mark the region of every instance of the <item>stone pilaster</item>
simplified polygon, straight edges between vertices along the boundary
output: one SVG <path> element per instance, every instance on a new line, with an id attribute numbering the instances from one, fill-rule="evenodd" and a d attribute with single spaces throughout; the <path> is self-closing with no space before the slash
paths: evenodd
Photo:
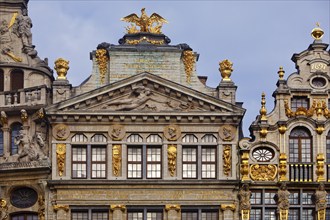
<path id="1" fill-rule="evenodd" d="M 236 204 L 234 203 L 230 204 L 222 204 L 220 208 L 223 213 L 222 217 L 223 216 L 222 220 L 231 220 L 235 219 L 234 217 L 234 213 L 236 209 Z"/>

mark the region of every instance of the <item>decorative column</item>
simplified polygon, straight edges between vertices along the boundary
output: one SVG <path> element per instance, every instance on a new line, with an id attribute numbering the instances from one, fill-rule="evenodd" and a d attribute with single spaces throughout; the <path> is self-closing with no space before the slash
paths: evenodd
<path id="1" fill-rule="evenodd" d="M 242 156 L 241 157 L 241 166 L 240 164 L 241 172 L 240 170 L 241 174 L 241 180 L 244 181 L 248 181 L 250 180 L 249 175 L 249 152 L 243 152 Z"/>
<path id="2" fill-rule="evenodd" d="M 53 205 L 53 209 L 56 214 L 56 220 L 65 220 L 70 219 L 69 212 L 69 205 L 65 205 L 59 204 L 61 205 Z"/>
<path id="3" fill-rule="evenodd" d="M 110 211 L 111 211 L 113 216 L 112 220 L 124 220 L 125 218 L 124 213 L 125 215 L 126 210 L 126 206 L 122 204 L 114 204 L 116 205 L 111 205 L 110 207 Z"/>
<path id="4" fill-rule="evenodd" d="M 317 159 L 317 167 L 316 172 L 317 178 L 317 182 L 320 182 L 325 181 L 324 173 L 325 174 L 324 168 L 324 164 L 325 158 L 323 153 L 319 153 L 317 156 L 316 161 Z"/>
<path id="5" fill-rule="evenodd" d="M 284 153 L 280 153 L 279 162 L 279 180 L 280 182 L 284 181 L 288 181 L 286 174 L 287 174 L 287 155 Z"/>
<path id="6" fill-rule="evenodd" d="M 236 209 L 236 204 L 234 203 L 230 204 L 221 204 L 221 208 L 220 206 L 222 213 L 223 211 L 223 216 L 222 220 L 233 220 L 234 218 L 234 213 Z"/>
<path id="7" fill-rule="evenodd" d="M 180 205 L 168 204 L 169 205 L 165 205 L 165 210 L 167 213 L 167 220 L 180 220 L 181 218 L 180 213 L 181 215 L 181 207 Z"/>

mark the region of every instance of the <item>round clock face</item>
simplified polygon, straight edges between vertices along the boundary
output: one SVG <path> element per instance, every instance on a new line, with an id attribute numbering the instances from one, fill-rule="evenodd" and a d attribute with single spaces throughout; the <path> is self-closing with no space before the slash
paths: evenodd
<path id="1" fill-rule="evenodd" d="M 11 201 L 12 205 L 18 208 L 27 208 L 32 206 L 37 202 L 38 196 L 37 192 L 34 190 L 30 188 L 26 187 L 22 188 L 19 188 L 12 191 L 11 196 Z"/>
<path id="2" fill-rule="evenodd" d="M 262 147 L 255 149 L 252 153 L 253 158 L 259 162 L 267 162 L 274 158 L 274 151 L 272 149 L 263 147 Z"/>

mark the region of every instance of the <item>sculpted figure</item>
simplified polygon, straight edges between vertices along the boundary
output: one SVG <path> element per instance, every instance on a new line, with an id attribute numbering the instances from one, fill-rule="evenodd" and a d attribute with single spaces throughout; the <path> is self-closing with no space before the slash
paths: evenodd
<path id="1" fill-rule="evenodd" d="M 18 159 L 19 162 L 24 162 L 33 161 L 38 159 L 38 156 L 36 152 L 32 147 L 31 145 L 31 141 L 27 134 L 25 130 L 20 130 L 19 133 L 19 135 L 15 137 L 14 142 L 16 146 L 17 144 L 19 148 L 18 153 L 19 156 Z"/>
<path id="2" fill-rule="evenodd" d="M 250 192 L 248 184 L 243 184 L 242 188 L 240 190 L 238 195 L 240 202 L 240 210 L 250 210 L 251 208 L 250 197 L 251 199 L 251 190 Z"/>
<path id="3" fill-rule="evenodd" d="M 23 45 L 24 46 L 28 47 L 32 47 L 32 34 L 31 30 L 32 26 L 32 21 L 28 15 L 27 13 L 27 9 L 23 9 L 22 11 L 22 15 L 20 15 L 16 18 L 16 22 L 15 33 L 17 36 L 21 38 Z"/>
<path id="4" fill-rule="evenodd" d="M 287 189 L 287 187 L 285 183 L 282 183 L 279 190 L 278 189 L 277 198 L 278 209 L 281 210 L 289 210 L 289 205 L 290 207 L 289 200 L 290 193 Z"/>
<path id="5" fill-rule="evenodd" d="M 325 190 L 323 182 L 322 184 L 321 182 L 318 188 L 315 193 L 315 199 L 316 211 L 319 211 L 327 208 L 327 192 Z"/>

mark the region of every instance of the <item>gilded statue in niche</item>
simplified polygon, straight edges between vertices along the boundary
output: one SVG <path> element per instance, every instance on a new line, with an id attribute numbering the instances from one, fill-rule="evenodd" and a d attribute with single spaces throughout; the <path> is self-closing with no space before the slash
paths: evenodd
<path id="1" fill-rule="evenodd" d="M 121 163 L 122 159 L 121 154 L 121 145 L 113 145 L 112 150 L 112 159 L 113 171 L 113 175 L 117 177 L 120 176 L 121 168 Z"/>
<path id="2" fill-rule="evenodd" d="M 166 19 L 165 19 L 157 13 L 153 13 L 150 17 L 146 14 L 145 9 L 146 8 L 142 8 L 141 11 L 141 15 L 140 17 L 134 13 L 131 14 L 123 18 L 120 19 L 123 21 L 132 23 L 130 24 L 132 25 L 126 28 L 128 33 L 130 34 L 142 32 L 147 32 L 157 34 L 161 34 L 161 30 L 162 26 L 164 23 L 168 23 Z M 140 31 L 136 29 L 136 26 L 140 27 Z"/>
<path id="3" fill-rule="evenodd" d="M 223 171 L 224 175 L 228 176 L 230 175 L 231 167 L 231 147 L 229 145 L 225 145 L 227 146 L 224 146 L 223 153 Z"/>
<path id="4" fill-rule="evenodd" d="M 170 175 L 173 177 L 175 175 L 176 167 L 177 149 L 176 145 L 169 145 L 167 150 L 168 156 L 168 168 L 170 172 Z"/>
<path id="5" fill-rule="evenodd" d="M 255 164 L 250 166 L 250 175 L 253 180 L 258 181 L 272 181 L 276 178 L 277 172 L 277 166 L 272 164 L 265 165 Z"/>
<path id="6" fill-rule="evenodd" d="M 53 137 L 57 140 L 65 140 L 69 137 L 70 133 L 69 127 L 67 125 L 63 124 L 58 124 L 53 127 Z"/>
<path id="7" fill-rule="evenodd" d="M 126 133 L 126 131 L 123 125 L 117 124 L 113 124 L 115 125 L 111 125 L 109 129 L 109 136 L 113 139 L 111 140 L 118 141 L 119 141 L 123 139 Z"/>
<path id="8" fill-rule="evenodd" d="M 166 139 L 170 141 L 174 141 L 178 140 L 178 139 L 181 135 L 181 130 L 179 126 L 174 124 L 173 124 L 166 126 L 164 129 L 164 135 Z"/>

